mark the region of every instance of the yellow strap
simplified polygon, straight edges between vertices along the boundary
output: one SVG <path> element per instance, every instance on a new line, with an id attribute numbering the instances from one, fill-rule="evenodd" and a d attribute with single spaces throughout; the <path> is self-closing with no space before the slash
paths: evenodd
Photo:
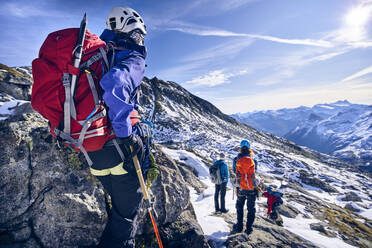
<path id="1" fill-rule="evenodd" d="M 90 168 L 91 173 L 96 176 L 106 176 L 111 174 L 114 175 L 123 175 L 128 173 L 127 171 L 123 169 L 123 161 L 116 166 L 112 168 L 108 169 L 101 170 L 97 170 L 92 168 Z"/>
<path id="2" fill-rule="evenodd" d="M 114 167 L 110 169 L 111 174 L 114 175 L 123 175 L 128 173 L 127 171 L 123 169 L 123 162 L 121 162 L 121 163 Z"/>
<path id="3" fill-rule="evenodd" d="M 95 176 L 105 176 L 110 175 L 110 169 L 98 170 L 91 168 L 90 167 L 91 174 Z"/>

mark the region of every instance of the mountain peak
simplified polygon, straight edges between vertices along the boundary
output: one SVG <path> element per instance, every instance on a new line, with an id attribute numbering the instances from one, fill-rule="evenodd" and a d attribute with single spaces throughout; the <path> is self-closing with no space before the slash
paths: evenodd
<path id="1" fill-rule="evenodd" d="M 351 104 L 348 100 L 344 99 L 346 100 L 339 100 L 331 104 L 340 104 L 351 105 Z"/>

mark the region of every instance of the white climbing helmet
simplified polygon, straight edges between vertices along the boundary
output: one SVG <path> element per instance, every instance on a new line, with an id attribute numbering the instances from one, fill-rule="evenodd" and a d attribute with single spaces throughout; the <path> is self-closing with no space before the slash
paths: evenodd
<path id="1" fill-rule="evenodd" d="M 117 7 L 112 8 L 106 21 L 106 24 L 108 29 L 113 31 L 117 31 L 125 33 L 128 33 L 136 29 L 139 29 L 145 36 L 146 34 L 146 27 L 142 18 L 137 12 L 130 8 L 126 7 L 121 7 L 117 6 Z"/>

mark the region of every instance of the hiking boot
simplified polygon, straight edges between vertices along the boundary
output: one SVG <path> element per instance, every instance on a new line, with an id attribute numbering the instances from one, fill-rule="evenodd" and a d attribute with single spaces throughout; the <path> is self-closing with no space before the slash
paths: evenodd
<path id="1" fill-rule="evenodd" d="M 251 228 L 247 229 L 246 228 L 245 232 L 248 236 L 249 235 L 253 232 L 253 229 Z"/>
<path id="2" fill-rule="evenodd" d="M 240 233 L 238 232 L 242 232 L 243 228 L 243 227 L 237 224 L 234 224 L 233 227 L 233 232 Z"/>
<path id="3" fill-rule="evenodd" d="M 283 226 L 283 221 L 282 220 L 279 220 L 275 221 L 278 226 Z"/>
<path id="4" fill-rule="evenodd" d="M 226 213 L 230 211 L 227 209 L 221 209 L 220 212 L 222 213 Z"/>

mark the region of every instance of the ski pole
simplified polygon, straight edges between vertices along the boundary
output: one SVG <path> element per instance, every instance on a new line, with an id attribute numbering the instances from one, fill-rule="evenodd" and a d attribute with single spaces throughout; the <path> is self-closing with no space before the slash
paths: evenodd
<path id="1" fill-rule="evenodd" d="M 163 248 L 162 242 L 161 240 L 157 226 L 152 214 L 151 209 L 152 211 L 152 205 L 150 199 L 145 183 L 139 161 L 137 155 L 135 155 L 134 157 L 133 155 L 133 160 L 137 174 L 140 184 L 144 198 L 146 201 L 148 205 L 148 209 L 147 209 L 155 232 L 156 237 L 158 244 L 160 248 Z M 133 153 L 133 148 L 134 147 L 130 146 L 130 149 Z"/>

